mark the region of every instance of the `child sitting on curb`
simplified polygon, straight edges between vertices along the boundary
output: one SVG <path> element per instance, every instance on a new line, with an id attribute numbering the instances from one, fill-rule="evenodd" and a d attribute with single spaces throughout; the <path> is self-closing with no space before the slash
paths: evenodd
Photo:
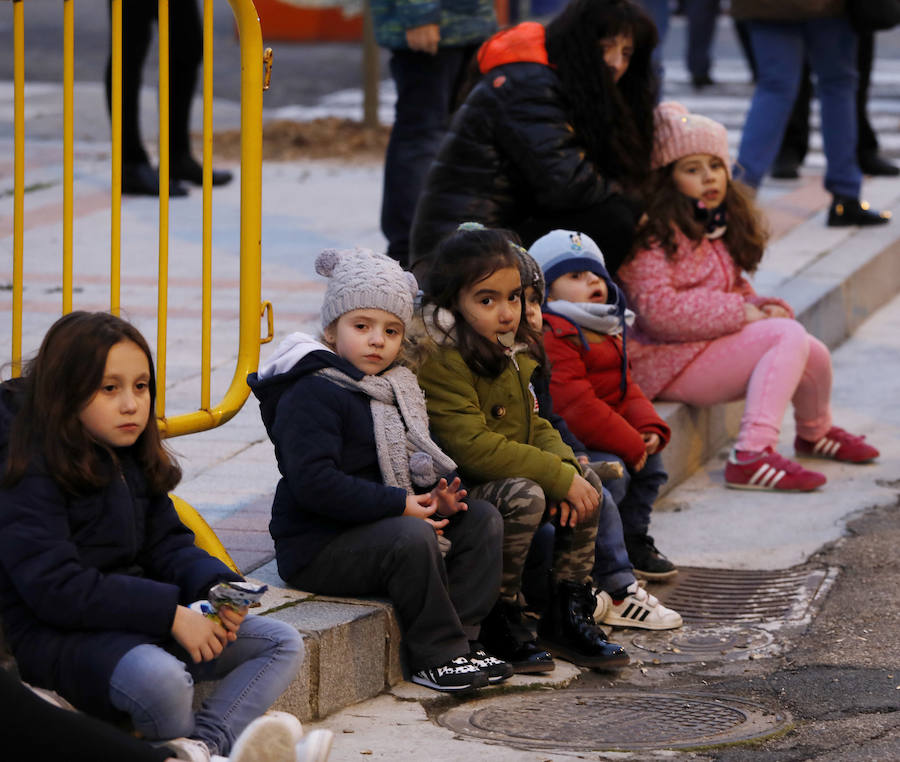
<path id="1" fill-rule="evenodd" d="M 605 466 L 605 471 L 612 471 L 615 465 L 619 478 L 604 474 L 603 484 L 590 464 L 586 448 L 572 433 L 562 418 L 554 412 L 550 391 L 551 377 L 542 340 L 538 340 L 532 348 L 532 353 L 542 360 L 532 377 L 532 388 L 540 415 L 551 422 L 565 442 L 573 449 L 587 479 L 602 495 L 592 573 L 597 590 L 594 617 L 597 622 L 612 626 L 660 630 L 678 628 L 682 623 L 682 618 L 677 612 L 662 605 L 658 599 L 639 585 L 626 548 L 620 514 L 609 489 L 619 489 L 624 470 L 617 461 L 595 463 L 595 467 Z M 527 575 L 523 575 L 523 589 L 530 606 L 540 602 L 531 599 L 547 595 L 545 591 L 552 550 L 554 527 L 548 523 L 537 532 L 526 562 Z M 524 315 L 529 326 L 539 338 L 544 328 L 541 306 L 544 300 L 545 284 L 541 269 L 530 253 L 518 247 L 523 288 Z"/>
<path id="2" fill-rule="evenodd" d="M 626 308 L 624 296 L 609 276 L 601 251 L 588 236 L 574 231 L 556 230 L 537 240 L 529 251 L 541 267 L 547 286 L 543 316 L 545 326 L 544 343 L 551 370 L 550 388 L 555 407 L 577 437 L 588 447 L 590 460 L 618 460 L 624 464 L 624 477 L 606 483 L 621 516 L 627 551 L 637 575 L 654 580 L 666 579 L 677 573 L 675 566 L 659 551 L 648 532 L 653 504 L 667 478 L 660 453 L 669 440 L 671 431 L 630 376 L 626 351 L 626 332 L 635 315 Z"/>
<path id="3" fill-rule="evenodd" d="M 317 273 L 330 278 L 321 313 L 325 344 L 304 333 L 291 334 L 248 381 L 260 403 L 261 415 L 275 447 L 281 478 L 275 493 L 270 531 L 274 539 L 279 574 L 293 586 L 315 593 L 342 596 L 387 596 L 394 604 L 404 636 L 413 682 L 441 691 L 464 691 L 504 680 L 513 673 L 509 665 L 485 653 L 476 641 L 481 621 L 492 608 L 500 591 L 502 520 L 492 505 L 484 500 L 466 500 L 458 478 L 446 483 L 456 464 L 430 439 L 424 399 L 413 372 L 398 364 L 417 289 L 414 277 L 386 256 L 359 249 L 355 251 L 322 251 L 316 262 Z M 445 558 L 437 535 L 444 537 Z"/>

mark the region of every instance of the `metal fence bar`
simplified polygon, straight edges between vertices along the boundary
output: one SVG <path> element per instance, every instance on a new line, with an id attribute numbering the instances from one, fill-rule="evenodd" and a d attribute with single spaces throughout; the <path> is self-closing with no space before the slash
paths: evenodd
<path id="1" fill-rule="evenodd" d="M 11 370 L 13 377 L 21 374 L 22 343 L 23 272 L 24 198 L 24 87 L 24 17 L 23 0 L 14 0 L 13 9 L 14 97 L 14 137 L 13 266 L 12 364 Z"/>
<path id="2" fill-rule="evenodd" d="M 170 163 L 169 120 L 169 37 L 169 0 L 158 0 L 158 47 L 159 71 L 158 75 L 159 155 L 159 242 L 156 374 L 157 384 L 156 413 L 159 418 L 165 418 L 165 388 L 167 364 L 168 271 L 169 217 L 169 173 Z"/>
<path id="3" fill-rule="evenodd" d="M 122 89 L 123 79 L 122 72 L 123 60 L 122 37 L 124 0 L 111 0 L 111 177 L 111 218 L 110 241 L 111 256 L 110 265 L 110 311 L 116 315 L 120 315 L 121 243 L 121 196 L 122 174 Z"/>
<path id="4" fill-rule="evenodd" d="M 64 315 L 72 311 L 73 235 L 74 203 L 74 109 L 73 97 L 74 89 L 74 0 L 64 0 L 63 7 L 63 186 L 63 260 L 62 283 L 62 311 Z"/>
<path id="5" fill-rule="evenodd" d="M 202 301 L 201 305 L 202 319 L 201 352 L 201 409 L 210 409 L 211 359 L 212 267 L 212 143 L 213 117 L 213 35 L 214 27 L 213 0 L 204 0 L 203 11 L 203 145 L 202 162 L 203 166 L 202 205 L 203 226 L 202 235 Z"/>

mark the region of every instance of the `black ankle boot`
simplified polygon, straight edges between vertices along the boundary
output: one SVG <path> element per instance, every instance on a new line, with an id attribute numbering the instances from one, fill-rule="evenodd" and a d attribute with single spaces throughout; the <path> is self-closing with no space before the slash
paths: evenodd
<path id="1" fill-rule="evenodd" d="M 521 609 L 516 602 L 499 600 L 482 623 L 479 640 L 487 652 L 511 664 L 515 673 L 551 672 L 555 666 L 551 654 L 538 646 L 530 631 L 523 622 Z"/>
<path id="2" fill-rule="evenodd" d="M 170 173 L 173 179 L 186 181 L 199 186 L 203 184 L 202 165 L 188 154 L 176 156 L 171 159 Z M 211 185 L 218 186 L 229 183 L 233 177 L 233 173 L 228 170 L 221 170 L 213 169 L 211 175 Z"/>
<path id="3" fill-rule="evenodd" d="M 629 663 L 629 657 L 622 646 L 608 642 L 602 631 L 594 622 L 593 613 L 596 606 L 596 600 L 589 583 L 582 584 L 562 579 L 555 587 L 550 605 L 538 624 L 539 642 L 553 653 L 579 666 L 604 669 L 621 667 Z"/>
<path id="4" fill-rule="evenodd" d="M 833 227 L 852 226 L 856 225 L 863 226 L 871 226 L 885 224 L 891 219 L 891 212 L 871 210 L 867 202 L 844 196 L 835 195 L 828 213 L 827 226 Z"/>

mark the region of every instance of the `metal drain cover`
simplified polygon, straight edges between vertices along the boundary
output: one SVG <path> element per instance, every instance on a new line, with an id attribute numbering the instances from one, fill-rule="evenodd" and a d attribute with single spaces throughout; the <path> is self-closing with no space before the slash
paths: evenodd
<path id="1" fill-rule="evenodd" d="M 668 749 L 688 749 L 764 738 L 782 731 L 791 723 L 788 713 L 771 711 L 765 707 L 738 697 L 688 692 L 640 693 L 627 691 L 606 690 L 602 691 L 560 691 L 516 696 L 510 695 L 459 705 L 438 718 L 439 722 L 460 735 L 518 748 L 593 751 Z"/>
<path id="2" fill-rule="evenodd" d="M 815 603 L 822 599 L 837 575 L 837 568 L 797 567 L 785 570 L 736 570 L 682 567 L 670 584 L 652 586 L 652 591 L 661 597 L 664 603 L 678 611 L 686 622 L 707 623 L 713 622 L 730 623 L 790 622 L 798 624 L 811 619 Z"/>
<path id="3" fill-rule="evenodd" d="M 764 629 L 738 625 L 698 626 L 692 625 L 682 629 L 671 631 L 648 631 L 640 632 L 631 637 L 631 644 L 640 650 L 631 655 L 656 663 L 679 663 L 703 661 L 735 661 L 748 658 L 753 654 L 761 654 L 774 648 L 774 635 Z"/>

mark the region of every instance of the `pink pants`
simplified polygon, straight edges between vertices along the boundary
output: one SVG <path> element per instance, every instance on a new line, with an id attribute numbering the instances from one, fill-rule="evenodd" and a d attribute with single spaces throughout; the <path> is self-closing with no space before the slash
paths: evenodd
<path id="1" fill-rule="evenodd" d="M 830 353 L 823 343 L 808 334 L 799 322 L 788 318 L 768 318 L 746 324 L 741 331 L 714 340 L 659 395 L 660 399 L 679 401 L 698 406 L 708 406 L 745 397 L 746 402 L 736 446 L 737 450 L 758 451 L 777 444 L 781 422 L 789 401 L 793 402 L 797 434 L 804 439 L 814 442 L 831 428 L 830 400 L 832 373 Z"/>

